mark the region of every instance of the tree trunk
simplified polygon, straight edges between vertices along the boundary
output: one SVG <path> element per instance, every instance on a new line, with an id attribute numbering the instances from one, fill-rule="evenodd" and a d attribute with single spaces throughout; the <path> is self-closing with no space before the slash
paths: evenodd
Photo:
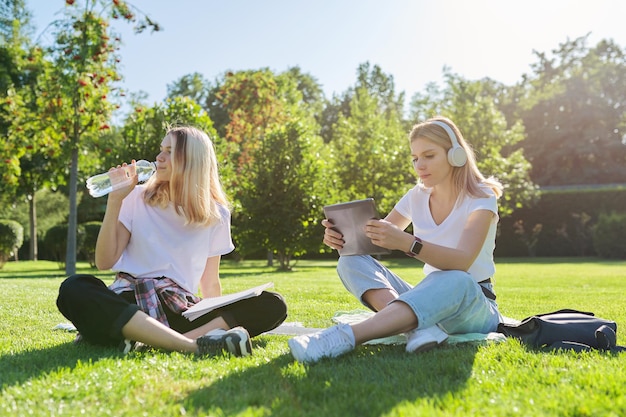
<path id="1" fill-rule="evenodd" d="M 77 222 L 77 182 L 78 160 L 78 148 L 76 143 L 72 150 L 69 190 L 69 201 L 70 205 L 69 210 L 68 231 L 67 242 L 66 265 L 66 275 L 72 275 L 76 273 L 76 244 Z"/>
<path id="2" fill-rule="evenodd" d="M 30 240 L 29 255 L 29 259 L 34 261 L 38 260 L 38 250 L 37 227 L 36 202 L 36 192 L 37 191 L 33 190 L 29 199 L 29 206 L 30 228 Z"/>
<path id="3" fill-rule="evenodd" d="M 291 256 L 281 252 L 279 252 L 280 268 L 280 269 L 284 271 L 288 271 L 291 269 L 290 264 L 290 258 Z"/>

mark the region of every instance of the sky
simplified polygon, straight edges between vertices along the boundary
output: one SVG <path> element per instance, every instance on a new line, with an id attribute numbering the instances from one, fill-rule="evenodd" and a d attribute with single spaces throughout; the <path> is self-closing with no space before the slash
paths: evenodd
<path id="1" fill-rule="evenodd" d="M 537 60 L 533 51 L 549 53 L 563 43 L 589 34 L 587 46 L 593 46 L 602 39 L 611 39 L 626 49 L 626 0 L 352 0 L 132 0 L 132 4 L 163 26 L 161 32 L 134 34 L 127 24 L 117 23 L 114 28 L 122 35 L 121 68 L 124 88 L 131 92 L 146 91 L 149 104 L 165 99 L 168 85 L 185 75 L 198 72 L 211 82 L 228 71 L 268 68 L 278 73 L 295 66 L 314 77 L 321 85 L 327 98 L 340 94 L 355 84 L 357 67 L 364 62 L 377 65 L 394 79 L 396 92 L 404 91 L 408 99 L 432 82 L 441 84 L 445 66 L 454 73 L 471 80 L 488 77 L 508 85 L 518 82 Z M 60 16 L 66 0 L 25 0 L 32 13 L 37 35 L 44 41 L 51 38 L 45 27 Z"/>

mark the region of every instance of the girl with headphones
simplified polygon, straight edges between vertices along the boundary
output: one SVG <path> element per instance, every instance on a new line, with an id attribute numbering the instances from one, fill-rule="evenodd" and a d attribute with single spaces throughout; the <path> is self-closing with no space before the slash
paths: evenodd
<path id="1" fill-rule="evenodd" d="M 478 171 L 473 152 L 454 123 L 445 117 L 435 117 L 413 127 L 409 136 L 414 168 L 418 177 L 418 184 L 407 192 L 384 220 L 369 220 L 365 232 L 375 245 L 388 249 L 405 251 L 409 256 L 424 263 L 424 278 L 414 286 L 402 279 L 369 255 L 340 256 L 337 268 L 338 274 L 346 288 L 366 306 L 377 313 L 359 324 L 341 324 L 313 334 L 297 336 L 289 340 L 290 351 L 297 361 L 311 363 L 326 357 L 335 357 L 348 352 L 366 341 L 403 333 L 407 336 L 406 352 L 423 352 L 445 342 L 449 334 L 495 332 L 501 319 L 491 279 L 495 271 L 493 256 L 498 218 L 497 198 L 502 194 L 502 185 L 493 178 L 487 178 Z M 325 231 L 324 243 L 334 249 L 343 248 L 345 238 L 334 229 L 330 221 L 324 220 Z M 405 231 L 409 224 L 413 224 L 412 233 Z"/>

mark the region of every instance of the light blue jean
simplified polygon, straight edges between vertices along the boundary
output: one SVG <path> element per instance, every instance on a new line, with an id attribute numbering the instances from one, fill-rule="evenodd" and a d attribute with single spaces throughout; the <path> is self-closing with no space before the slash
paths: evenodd
<path id="1" fill-rule="evenodd" d="M 412 286 L 392 272 L 371 256 L 341 256 L 338 261 L 337 272 L 345 287 L 367 307 L 372 308 L 363 299 L 363 295 L 366 291 L 374 289 L 385 289 L 393 290 L 399 294 L 399 298 L 391 302 L 402 301 L 412 309 L 418 320 L 418 329 L 424 329 L 436 325 L 449 334 L 472 333 L 487 333 L 496 331 L 501 318 L 496 301 L 487 298 L 482 291 L 481 284 L 493 292 L 492 283 L 478 284 L 467 272 L 455 270 L 432 272 L 416 285 Z"/>

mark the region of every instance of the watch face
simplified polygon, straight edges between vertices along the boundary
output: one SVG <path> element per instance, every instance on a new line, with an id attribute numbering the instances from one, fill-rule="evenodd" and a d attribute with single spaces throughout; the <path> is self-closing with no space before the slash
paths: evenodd
<path id="1" fill-rule="evenodd" d="M 411 247 L 411 253 L 418 255 L 422 248 L 422 245 L 421 241 L 417 240 L 416 239 L 413 243 L 413 244 Z"/>

